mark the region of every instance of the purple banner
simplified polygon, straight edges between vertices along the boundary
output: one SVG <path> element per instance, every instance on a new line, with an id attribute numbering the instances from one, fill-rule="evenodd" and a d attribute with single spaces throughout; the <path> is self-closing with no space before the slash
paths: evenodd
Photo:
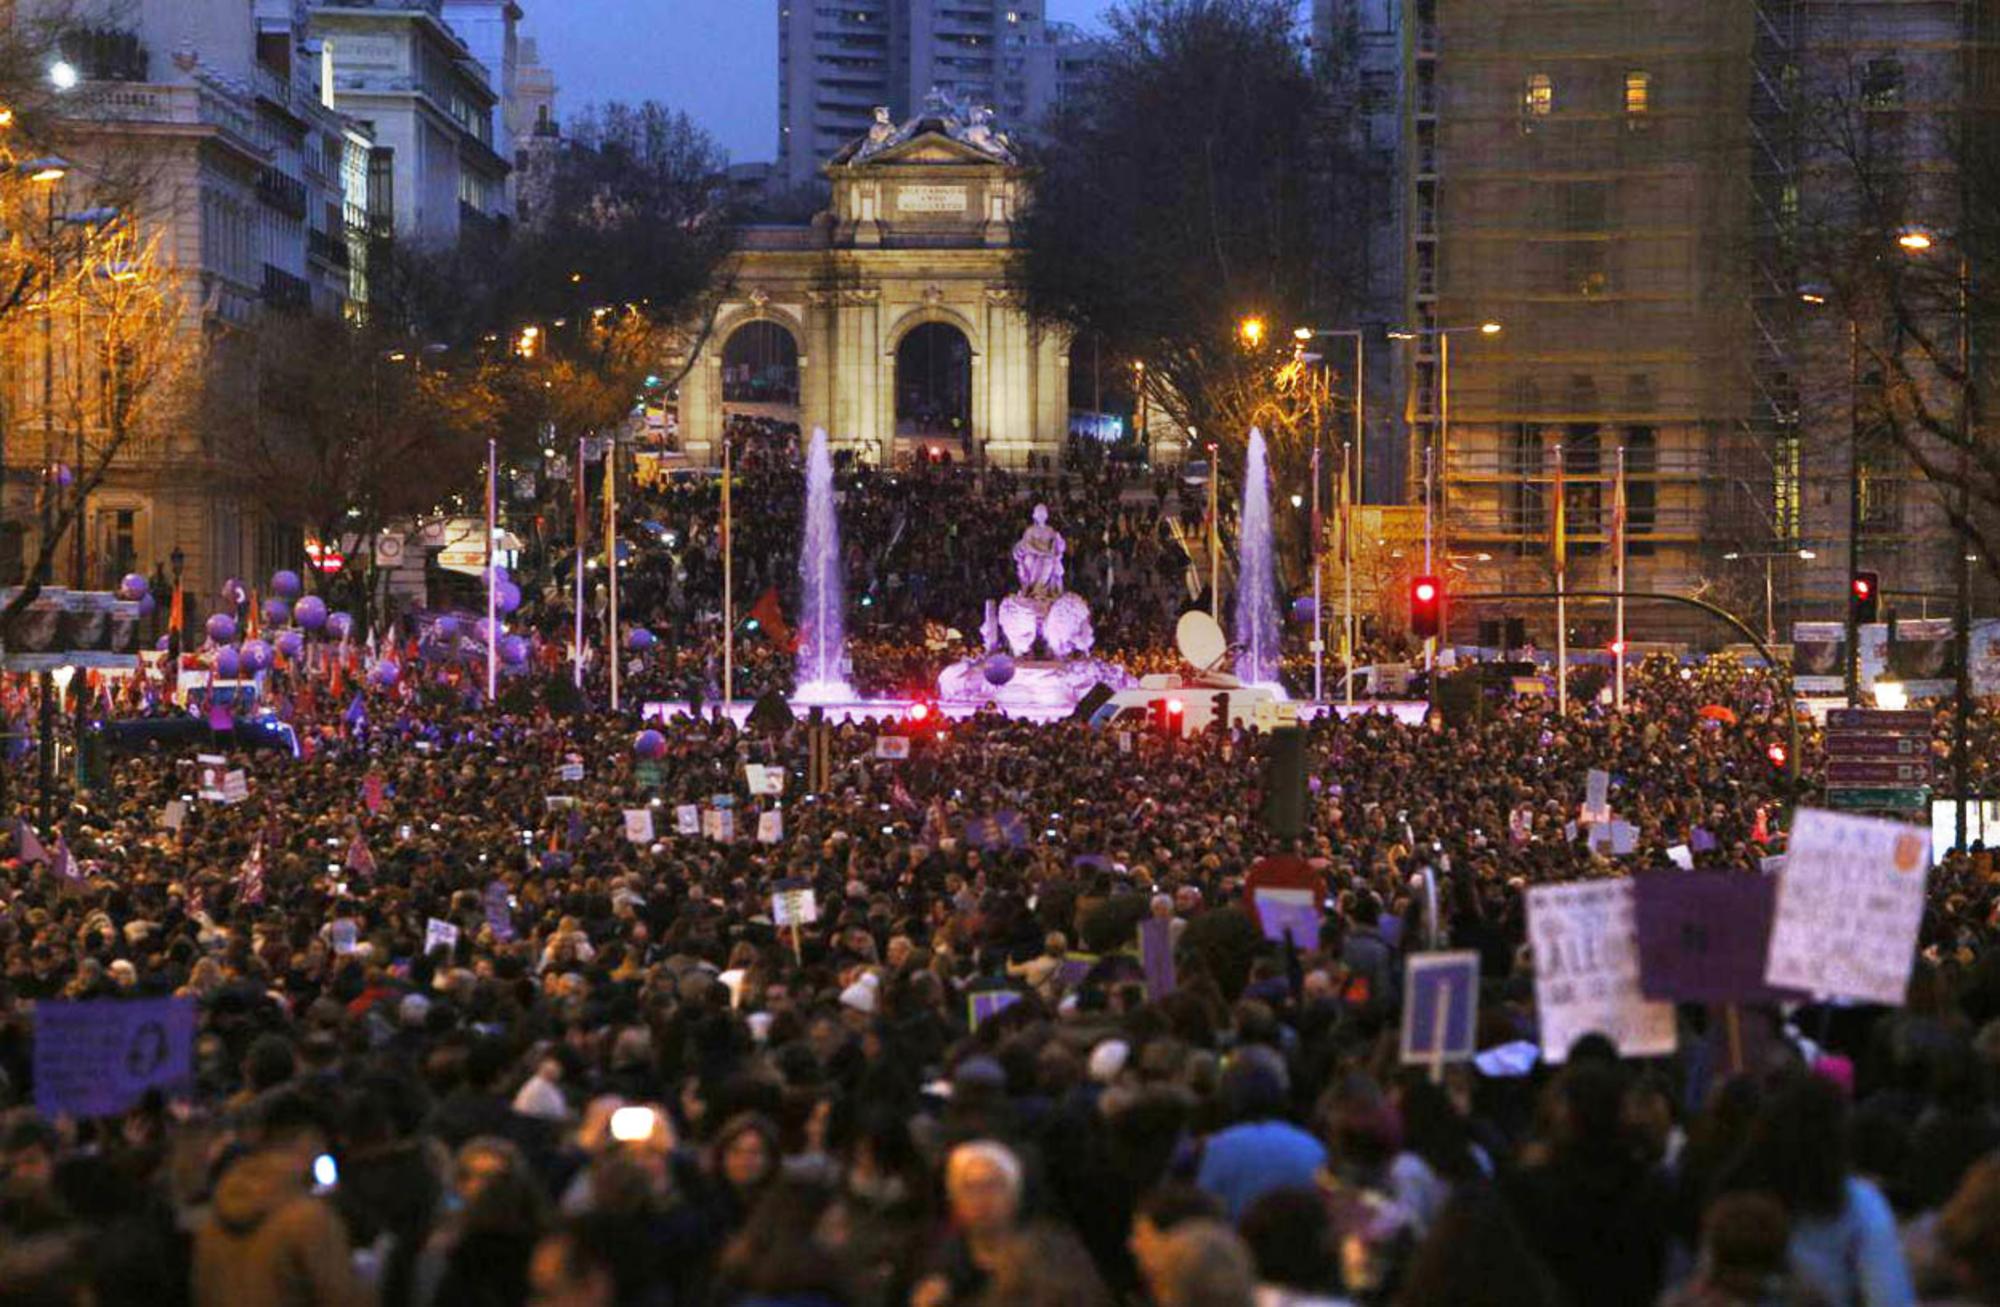
<path id="1" fill-rule="evenodd" d="M 44 1116 L 99 1117 L 119 1114 L 137 1105 L 149 1089 L 169 1091 L 192 1087 L 195 1005 L 191 999 L 45 1001 L 36 1005 L 33 1059 L 36 1107 Z"/>
<path id="2" fill-rule="evenodd" d="M 1023 995 L 1013 990 L 991 990 L 976 992 L 968 996 L 968 1017 L 971 1028 L 976 1030 L 981 1023 L 996 1016 L 1019 1001 Z"/>
<path id="3" fill-rule="evenodd" d="M 1634 878 L 1636 927 L 1642 994 L 1649 1000 L 1721 1003 L 1770 1003 L 1803 997 L 1796 992 L 1768 986 L 1763 979 L 1778 882 L 1775 878 L 1723 872 L 1646 873 Z"/>
<path id="4" fill-rule="evenodd" d="M 503 882 L 497 880 L 489 884 L 484 893 L 483 902 L 486 920 L 495 940 L 503 944 L 512 942 L 516 935 L 507 888 Z"/>

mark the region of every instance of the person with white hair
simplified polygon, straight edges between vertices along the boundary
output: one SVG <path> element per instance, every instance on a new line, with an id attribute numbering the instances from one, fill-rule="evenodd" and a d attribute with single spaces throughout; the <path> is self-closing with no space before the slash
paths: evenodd
<path id="1" fill-rule="evenodd" d="M 930 1272 L 920 1278 L 910 1298 L 912 1307 L 950 1307 L 980 1300 L 1019 1221 L 1024 1189 L 1024 1168 L 1017 1154 L 1006 1145 L 988 1138 L 960 1144 L 947 1156 L 944 1174 L 946 1197 L 952 1233 L 937 1249 Z"/>

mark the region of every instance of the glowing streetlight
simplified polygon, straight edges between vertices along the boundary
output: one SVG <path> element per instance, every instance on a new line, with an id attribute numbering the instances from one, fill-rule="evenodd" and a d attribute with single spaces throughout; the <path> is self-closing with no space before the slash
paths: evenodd
<path id="1" fill-rule="evenodd" d="M 67 61 L 58 59 L 49 66 L 48 74 L 51 85 L 59 92 L 65 92 L 74 89 L 79 83 L 82 77 L 76 67 Z"/>
<path id="2" fill-rule="evenodd" d="M 27 161 L 19 165 L 19 170 L 31 182 L 42 184 L 50 184 L 60 181 L 67 176 L 69 169 L 67 161 L 55 156 L 45 156 Z"/>
<path id="3" fill-rule="evenodd" d="M 1920 229 L 1911 229 L 1898 234 L 1897 243 L 1905 251 L 1916 253 L 1927 251 L 1933 247 L 1934 241 L 1930 234 Z"/>
<path id="4" fill-rule="evenodd" d="M 1480 323 L 1479 330 L 1481 334 L 1491 336 L 1499 334 L 1504 330 L 1502 324 L 1494 319 Z"/>
<path id="5" fill-rule="evenodd" d="M 1265 335 L 1266 325 L 1262 319 L 1257 317 L 1250 317 L 1242 320 L 1238 327 L 1239 338 L 1246 347 L 1255 348 L 1261 344 Z"/>

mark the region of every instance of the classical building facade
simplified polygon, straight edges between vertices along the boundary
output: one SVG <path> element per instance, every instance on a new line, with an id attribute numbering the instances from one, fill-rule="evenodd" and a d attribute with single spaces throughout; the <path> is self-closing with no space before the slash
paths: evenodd
<path id="1" fill-rule="evenodd" d="M 873 463 L 921 451 L 1016 465 L 1059 454 L 1067 429 L 1067 340 L 1032 323 L 1008 286 L 1015 227 L 1028 182 L 1009 141 L 978 111 L 962 112 L 935 95 L 921 114 L 897 126 L 884 109 L 871 133 L 841 150 L 823 170 L 832 183 L 832 207 L 806 226 L 747 228 L 733 273 L 731 298 L 722 305 L 702 356 L 681 384 L 679 417 L 683 449 L 696 462 L 718 461 L 720 439 L 731 415 L 770 417 L 826 429 L 835 446 Z"/>

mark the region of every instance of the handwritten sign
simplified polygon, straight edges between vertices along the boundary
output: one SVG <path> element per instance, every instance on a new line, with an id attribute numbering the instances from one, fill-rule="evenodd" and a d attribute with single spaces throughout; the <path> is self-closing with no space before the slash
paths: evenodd
<path id="1" fill-rule="evenodd" d="M 1901 823 L 1816 810 L 1802 810 L 1794 822 L 1778 887 L 1765 979 L 1773 984 L 1862 1001 L 1896 1005 L 1904 1000 L 1923 912 L 1931 842 L 1926 829 Z"/>
<path id="2" fill-rule="evenodd" d="M 44 1116 L 101 1117 L 123 1112 L 135 1106 L 149 1090 L 175 1091 L 192 1086 L 196 1010 L 193 1000 L 176 998 L 140 1000 L 44 1001 L 35 1006 L 33 1060 L 36 1106 Z"/>
<path id="3" fill-rule="evenodd" d="M 1528 928 L 1534 956 L 1536 1004 L 1540 1022 L 1543 1055 L 1551 1064 L 1564 1062 L 1574 1041 L 1593 1032 L 1611 1039 L 1624 1056 L 1659 1056 L 1674 1051 L 1676 1036 L 1672 1004 L 1646 1001 L 1641 990 L 1633 882 L 1627 879 L 1535 886 L 1528 892 Z"/>
<path id="4" fill-rule="evenodd" d="M 623 826 L 625 838 L 635 845 L 649 845 L 655 841 L 655 831 L 653 813 L 650 807 L 623 810 Z"/>
<path id="5" fill-rule="evenodd" d="M 818 919 L 815 891 L 809 887 L 784 888 L 772 895 L 772 919 L 774 924 L 782 928 L 811 924 Z"/>
<path id="6" fill-rule="evenodd" d="M 427 923 L 424 950 L 426 956 L 441 948 L 449 954 L 455 952 L 459 941 L 459 928 L 453 923 L 435 918 L 428 918 Z"/>

